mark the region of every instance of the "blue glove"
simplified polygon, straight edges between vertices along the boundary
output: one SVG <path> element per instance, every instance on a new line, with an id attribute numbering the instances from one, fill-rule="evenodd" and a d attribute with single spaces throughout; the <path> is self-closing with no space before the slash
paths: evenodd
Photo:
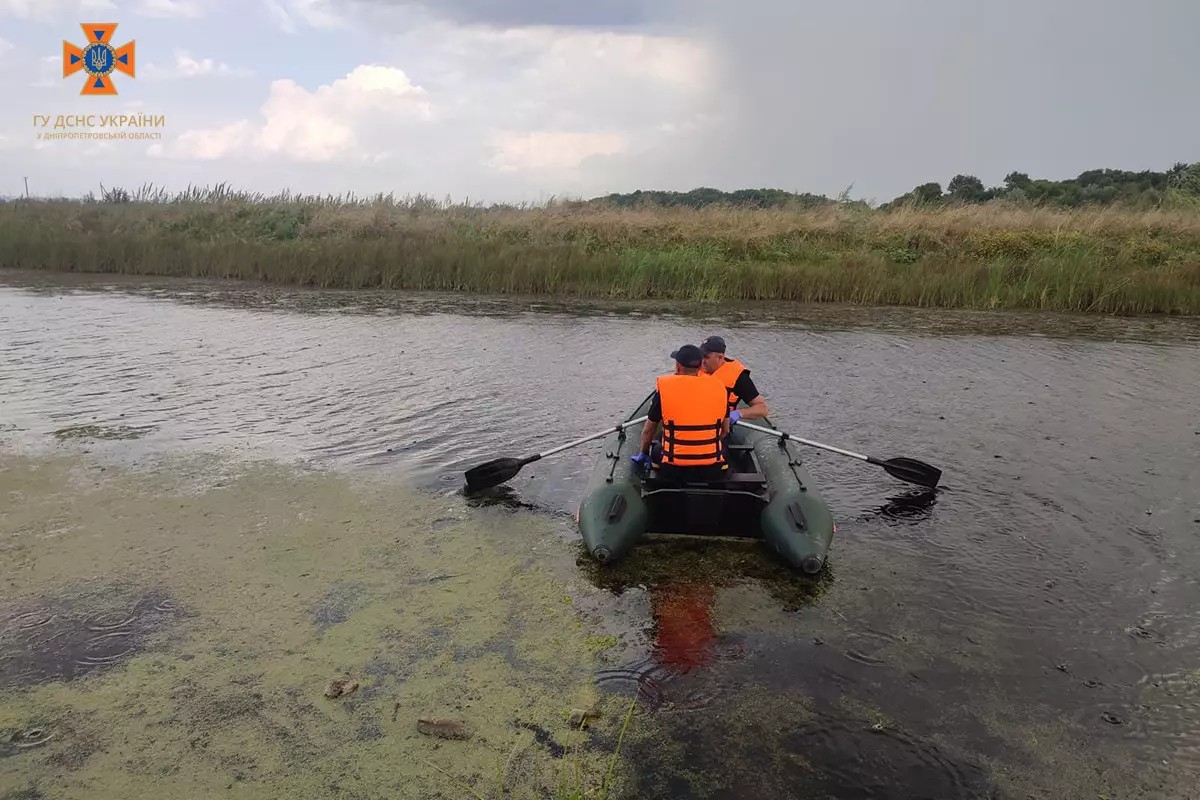
<path id="1" fill-rule="evenodd" d="M 649 463 L 650 459 L 648 454 L 640 452 L 637 454 L 630 457 L 630 461 L 640 467 L 645 468 Z"/>
<path id="2" fill-rule="evenodd" d="M 736 424 L 739 419 L 741 418 L 741 414 L 739 410 L 735 409 L 731 410 L 729 414 L 731 425 Z"/>

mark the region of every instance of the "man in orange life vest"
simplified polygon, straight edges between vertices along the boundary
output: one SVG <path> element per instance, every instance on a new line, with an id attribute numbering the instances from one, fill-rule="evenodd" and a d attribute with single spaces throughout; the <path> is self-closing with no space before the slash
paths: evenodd
<path id="1" fill-rule="evenodd" d="M 670 354 L 676 362 L 674 374 L 660 376 L 656 382 L 656 388 L 642 433 L 640 451 L 630 459 L 643 469 L 649 464 L 651 446 L 660 423 L 663 429 L 658 477 L 669 480 L 720 480 L 727 474 L 728 465 L 724 441 L 740 412 L 729 410 L 726 388 L 714 377 L 701 371 L 702 355 L 698 347 L 688 344 Z"/>
<path id="2" fill-rule="evenodd" d="M 728 391 L 729 409 L 734 410 L 740 399 L 748 406 L 740 411 L 740 418 L 748 420 L 762 419 L 768 416 L 768 407 L 766 401 L 759 393 L 750 377 L 750 370 L 742 363 L 726 356 L 726 343 L 722 337 L 713 335 L 706 338 L 700 347 L 703 371 L 719 379 Z"/>

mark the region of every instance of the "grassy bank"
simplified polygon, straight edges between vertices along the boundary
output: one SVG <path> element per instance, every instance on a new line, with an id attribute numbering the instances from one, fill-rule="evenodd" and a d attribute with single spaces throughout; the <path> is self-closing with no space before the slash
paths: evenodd
<path id="1" fill-rule="evenodd" d="M 1121 211 L 1113 208 L 1071 211 L 995 205 L 881 211 L 842 207 L 803 210 L 538 208 L 489 210 L 416 201 L 247 197 L 222 191 L 154 202 L 12 202 L 0 206 L 0 267 L 246 279 L 317 287 L 414 289 L 626 298 L 757 299 L 970 308 L 1016 308 L 1114 313 L 1200 314 L 1200 210 Z"/>

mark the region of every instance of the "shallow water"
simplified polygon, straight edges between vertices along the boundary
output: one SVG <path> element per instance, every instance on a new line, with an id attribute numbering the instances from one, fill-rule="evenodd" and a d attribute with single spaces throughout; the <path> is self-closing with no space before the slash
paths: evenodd
<path id="1" fill-rule="evenodd" d="M 35 455 L 80 450 L 132 463 L 156 453 L 215 451 L 238 458 L 277 457 L 394 479 L 447 498 L 457 497 L 464 469 L 492 457 L 529 455 L 621 420 L 648 391 L 676 346 L 718 331 L 751 367 L 781 429 L 861 452 L 918 457 L 943 469 L 943 486 L 931 497 L 851 459 L 812 449 L 807 465 L 839 524 L 827 572 L 817 582 L 801 582 L 757 547 L 734 544 L 652 543 L 617 568 L 598 569 L 576 548 L 569 522 L 600 445 L 584 445 L 528 467 L 491 499 L 525 513 L 561 518 L 561 547 L 539 555 L 562 575 L 586 579 L 601 590 L 576 600 L 594 636 L 606 637 L 595 679 L 599 688 L 640 697 L 649 719 L 625 743 L 639 797 L 749 797 L 810 789 L 835 797 L 1189 797 L 1200 771 L 1200 387 L 1200 321 L 784 306 L 667 309 L 647 304 L 602 305 L 495 298 L 306 291 L 200 282 L 0 275 L 0 442 Z M 330 586 L 319 624 L 337 626 L 354 588 Z"/>

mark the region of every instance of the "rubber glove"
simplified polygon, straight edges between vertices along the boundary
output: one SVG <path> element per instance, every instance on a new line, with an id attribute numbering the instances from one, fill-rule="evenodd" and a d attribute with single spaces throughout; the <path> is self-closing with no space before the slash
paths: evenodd
<path id="1" fill-rule="evenodd" d="M 640 467 L 646 467 L 649 462 L 649 455 L 645 453 L 640 452 L 637 454 L 630 457 L 631 462 Z"/>
<path id="2" fill-rule="evenodd" d="M 739 410 L 735 409 L 729 412 L 731 426 L 736 423 L 741 418 L 741 414 Z"/>

